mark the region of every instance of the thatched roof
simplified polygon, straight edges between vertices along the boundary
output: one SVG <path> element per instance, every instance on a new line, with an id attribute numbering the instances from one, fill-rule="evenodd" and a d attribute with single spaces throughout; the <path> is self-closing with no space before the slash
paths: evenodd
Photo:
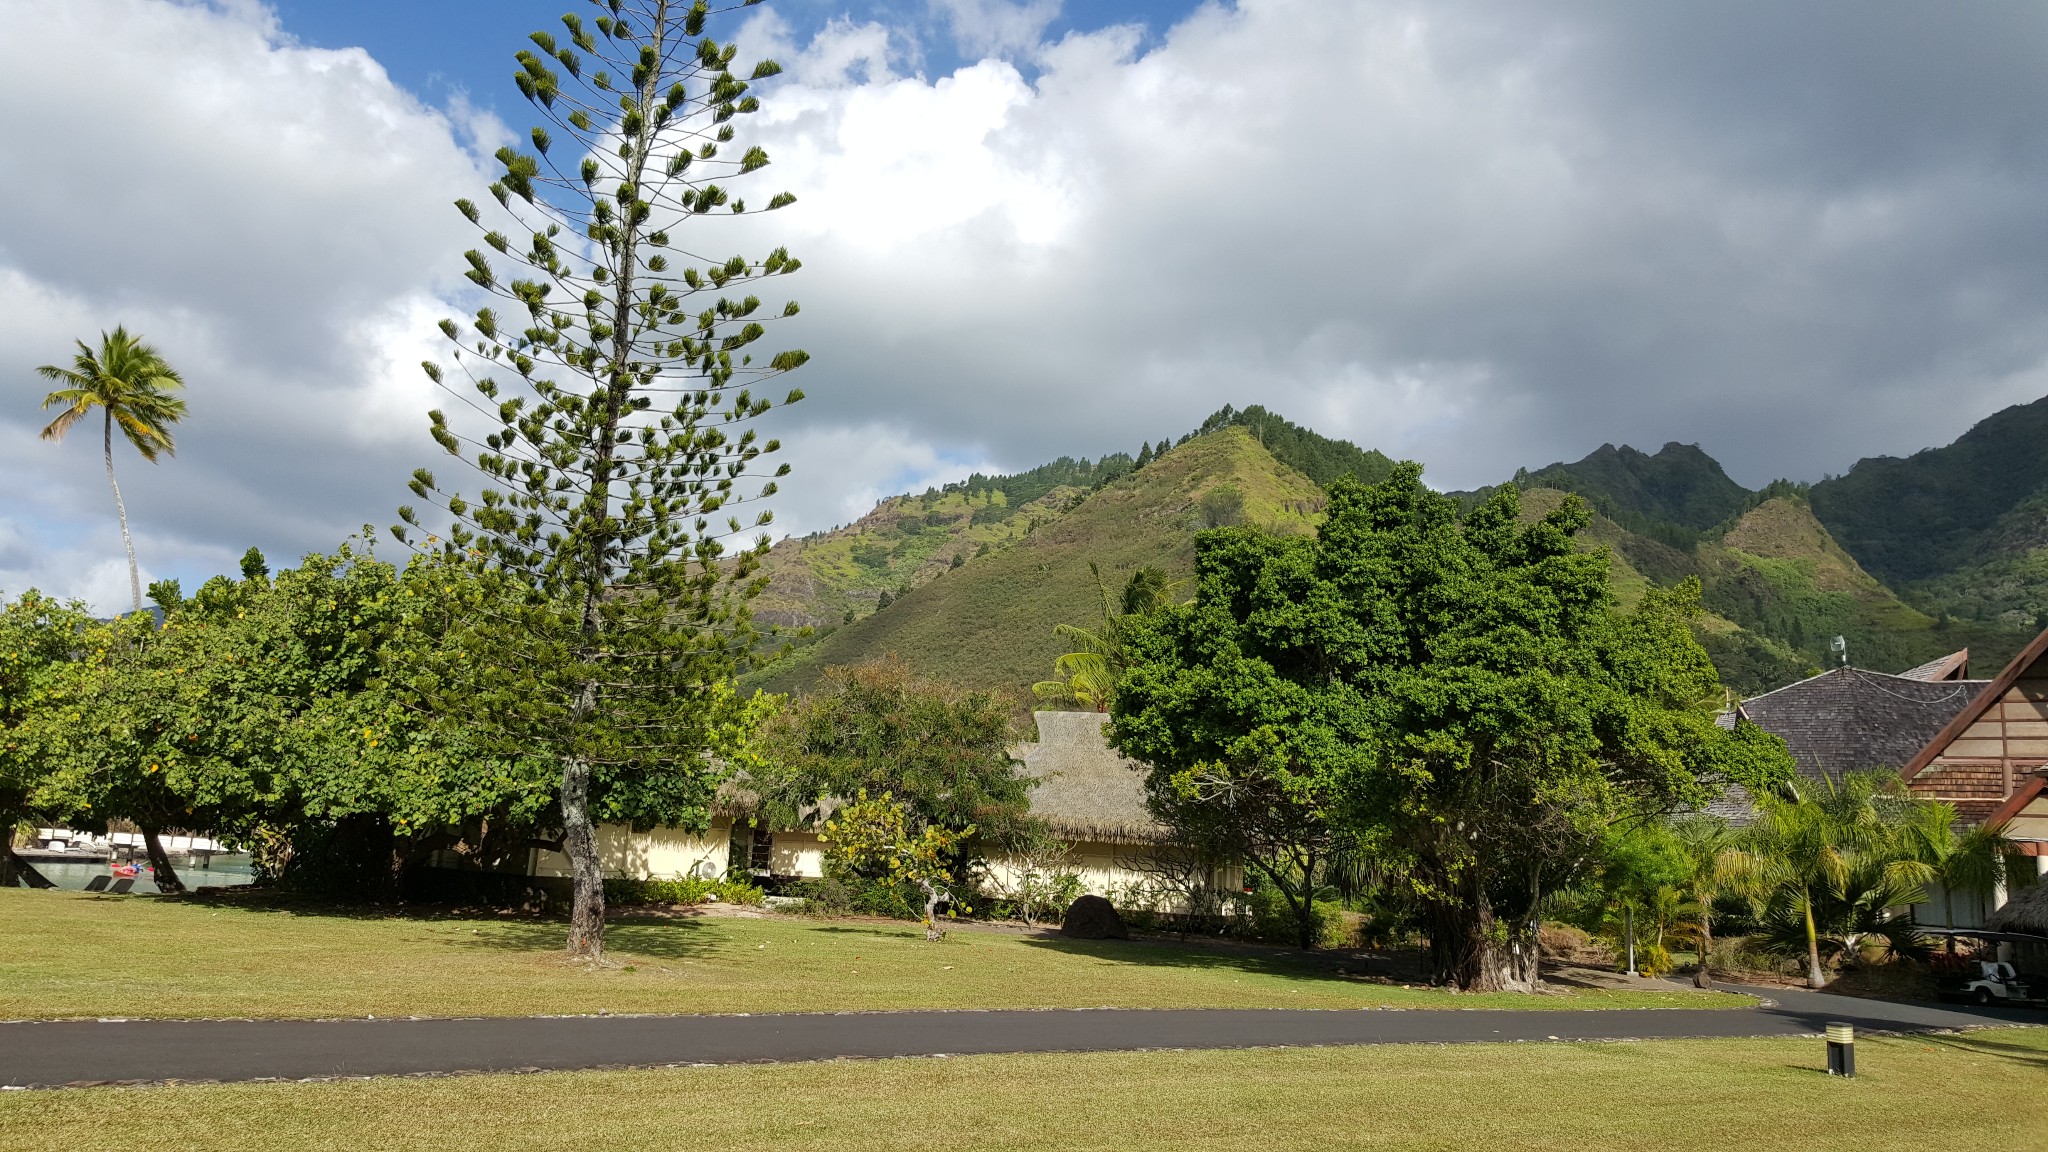
<path id="1" fill-rule="evenodd" d="M 1030 792 L 1032 812 L 1060 836 L 1074 840 L 1119 843 L 1156 843 L 1166 838 L 1166 829 L 1155 820 L 1145 803 L 1144 768 L 1108 747 L 1103 730 L 1109 717 L 1101 713 L 1041 711 L 1034 713 L 1040 740 L 1013 747 L 1012 754 L 1024 762 L 1024 774 L 1041 780 Z"/>
<path id="2" fill-rule="evenodd" d="M 2003 906 L 1991 913 L 1987 920 L 1987 926 L 1994 931 L 2012 932 L 2048 936 L 2048 881 L 2043 881 L 2015 891 Z"/>

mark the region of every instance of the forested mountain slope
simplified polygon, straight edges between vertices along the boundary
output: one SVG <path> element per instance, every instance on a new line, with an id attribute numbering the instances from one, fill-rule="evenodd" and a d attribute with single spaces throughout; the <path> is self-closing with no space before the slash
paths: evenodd
<path id="1" fill-rule="evenodd" d="M 1699 633 L 1728 686 L 1748 695 L 1797 679 L 1831 662 L 1830 643 L 1839 634 L 1858 666 L 1894 672 L 1967 646 L 1978 670 L 1995 668 L 2033 636 L 2048 600 L 2048 399 L 1996 414 L 1949 448 L 1861 462 L 1849 475 L 1811 487 L 1780 481 L 1754 492 L 1741 487 L 1700 447 L 1670 442 L 1654 454 L 1607 444 L 1579 461 L 1516 472 L 1528 516 L 1541 515 L 1575 492 L 1596 511 L 1581 545 L 1609 549 L 1611 579 L 1621 604 L 1634 604 L 1647 588 L 1699 578 L 1706 609 Z M 891 497 L 853 526 L 777 545 L 766 563 L 771 585 L 756 609 L 770 623 L 816 627 L 813 642 L 749 682 L 784 690 L 813 684 L 825 666 L 895 653 L 925 673 L 1028 697 L 1028 684 L 1047 677 L 1061 648 L 1053 624 L 1094 625 L 1102 612 L 1091 559 L 1114 588 L 1139 564 L 1157 564 L 1183 576 L 1191 565 L 1194 532 L 1208 524 L 1241 520 L 1289 532 L 1312 529 L 1325 485 L 1344 475 L 1375 483 L 1393 467 L 1391 459 L 1253 407 L 1221 409 L 1169 450 L 1167 440 L 1097 460 L 1065 458 L 1014 476 L 981 476 L 916 496 Z M 1887 572 L 1918 574 L 1909 584 L 1886 586 Z M 1495 489 L 1456 494 L 1468 508 Z"/>
<path id="2" fill-rule="evenodd" d="M 1092 492 L 1076 488 L 1057 489 L 1020 513 L 1023 527 L 998 539 L 975 541 L 973 524 L 961 529 L 960 492 L 898 499 L 877 512 L 899 520 L 936 514 L 945 520 L 948 543 L 929 555 L 963 554 L 962 566 L 919 561 L 932 575 L 884 608 L 862 615 L 746 681 L 776 691 L 803 689 L 815 683 L 826 666 L 895 654 L 921 673 L 971 687 L 999 689 L 1028 702 L 1030 684 L 1051 676 L 1053 660 L 1065 650 L 1053 631 L 1055 624 L 1099 625 L 1103 605 L 1090 564 L 1099 566 L 1104 583 L 1118 588 L 1139 565 L 1159 565 L 1178 581 L 1192 572 L 1194 532 L 1223 523 L 1248 523 L 1283 532 L 1309 532 L 1324 500 L 1322 488 L 1263 449 L 1247 429 L 1231 425 L 1191 439 Z"/>
<path id="3" fill-rule="evenodd" d="M 2048 397 L 1990 415 L 1948 446 L 1928 449 L 1905 458 L 1875 457 L 1861 460 L 1845 475 L 1815 484 L 1810 495 L 1817 516 L 1859 563 L 1930 611 L 2029 631 L 2048 623 Z"/>

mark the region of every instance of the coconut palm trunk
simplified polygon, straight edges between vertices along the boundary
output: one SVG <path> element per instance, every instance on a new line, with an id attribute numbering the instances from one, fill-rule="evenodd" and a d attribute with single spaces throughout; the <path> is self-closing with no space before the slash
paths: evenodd
<path id="1" fill-rule="evenodd" d="M 37 374 L 64 386 L 44 397 L 43 409 L 59 408 L 57 416 L 41 431 L 42 439 L 57 441 L 96 407 L 103 412 L 103 456 L 114 498 L 130 575 L 132 608 L 139 613 L 144 607 L 139 567 L 113 460 L 113 438 L 116 427 L 144 459 L 151 462 L 176 451 L 171 429 L 186 413 L 185 400 L 173 394 L 184 387 L 181 376 L 151 347 L 118 326 L 112 333 L 103 333 L 97 350 L 78 340 L 72 367 L 42 365 Z"/>
<path id="2" fill-rule="evenodd" d="M 1824 987 L 1826 980 L 1821 964 L 1817 938 L 1817 930 L 1812 908 L 1810 891 L 1802 891 L 1801 895 L 1808 955 L 1808 986 L 1816 989 Z"/>
<path id="3" fill-rule="evenodd" d="M 144 609 L 137 559 L 126 514 L 125 505 L 116 476 L 112 451 L 112 439 L 114 424 L 113 414 L 110 408 L 105 412 L 103 442 L 105 466 L 114 498 L 131 580 L 131 593 L 134 610 L 139 613 Z"/>

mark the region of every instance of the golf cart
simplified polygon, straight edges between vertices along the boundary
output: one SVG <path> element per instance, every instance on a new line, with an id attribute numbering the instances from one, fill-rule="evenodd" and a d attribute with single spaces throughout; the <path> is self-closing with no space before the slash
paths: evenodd
<path id="1" fill-rule="evenodd" d="M 2013 961 L 2037 958 L 2039 946 L 2048 941 L 2026 934 L 1967 929 L 1925 929 L 1928 935 L 1947 937 L 1951 951 L 1933 957 L 1938 993 L 1944 1001 L 1966 1001 L 1982 1006 L 1998 1005 L 2017 1006 L 2048 1003 L 2048 975 L 2018 968 Z M 1969 954 L 1960 954 L 1952 949 L 1964 941 L 1973 946 Z"/>
<path id="2" fill-rule="evenodd" d="M 2029 982 L 2021 978 L 2009 962 L 1986 960 L 1970 962 L 1977 972 L 1965 970 L 1954 975 L 1944 975 L 1938 986 L 1943 1000 L 1966 1000 L 1981 1006 L 1996 1004 L 2024 1004 L 2038 998 L 2038 994 Z"/>

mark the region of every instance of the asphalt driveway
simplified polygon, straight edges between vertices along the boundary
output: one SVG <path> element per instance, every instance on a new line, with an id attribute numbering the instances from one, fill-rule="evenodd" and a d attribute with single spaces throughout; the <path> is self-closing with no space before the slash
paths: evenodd
<path id="1" fill-rule="evenodd" d="M 1431 1043 L 1550 1042 L 1817 1035 L 1828 1021 L 1850 1022 L 1861 1031 L 1922 1032 L 2017 1024 L 2048 1024 L 2048 1012 L 1903 1004 L 1779 989 L 1747 989 L 1776 1003 L 1749 1009 L 1488 1010 L 1073 1010 L 909 1012 L 728 1016 L 642 1016 L 431 1019 L 15 1022 L 0 1024 L 0 1085 L 17 1088 L 129 1082 L 238 1081 L 981 1054 Z"/>

